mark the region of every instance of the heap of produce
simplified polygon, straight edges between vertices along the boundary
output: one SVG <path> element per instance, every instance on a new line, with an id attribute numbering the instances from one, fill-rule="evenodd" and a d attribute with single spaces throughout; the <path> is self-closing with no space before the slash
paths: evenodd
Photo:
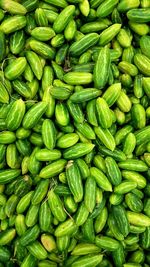
<path id="1" fill-rule="evenodd" d="M 150 123 L 150 0 L 0 0 L 0 267 L 150 267 Z"/>

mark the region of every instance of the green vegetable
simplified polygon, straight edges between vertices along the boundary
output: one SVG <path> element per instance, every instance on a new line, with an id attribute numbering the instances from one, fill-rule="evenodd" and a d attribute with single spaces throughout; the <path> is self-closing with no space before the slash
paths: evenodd
<path id="1" fill-rule="evenodd" d="M 150 263 L 149 251 L 150 247 L 150 127 L 150 38 L 149 34 L 150 12 L 150 0 L 17 0 L 0 0 L 0 266 L 43 267 L 98 267 L 148 267 Z"/>

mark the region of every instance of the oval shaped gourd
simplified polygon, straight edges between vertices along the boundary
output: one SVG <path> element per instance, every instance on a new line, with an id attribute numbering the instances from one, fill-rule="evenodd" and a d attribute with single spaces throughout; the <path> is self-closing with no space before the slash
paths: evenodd
<path id="1" fill-rule="evenodd" d="M 94 225 L 94 228 L 96 233 L 100 233 L 103 229 L 105 225 L 108 218 L 108 212 L 106 207 L 105 206 L 96 218 Z"/>
<path id="2" fill-rule="evenodd" d="M 65 73 L 64 78 L 63 76 L 65 82 L 71 85 L 85 85 L 91 83 L 93 79 L 93 75 L 91 73 L 77 72 L 70 72 L 66 74 Z"/>
<path id="3" fill-rule="evenodd" d="M 79 104 L 75 103 L 74 103 L 69 99 L 67 102 L 67 107 L 71 116 L 73 117 L 74 121 L 79 122 L 77 123 L 82 123 L 84 120 L 84 115 L 81 108 Z"/>
<path id="4" fill-rule="evenodd" d="M 68 211 L 71 213 L 73 213 L 77 210 L 77 206 L 78 206 L 76 202 L 74 200 L 72 196 L 66 196 L 64 200 L 65 207 L 67 210 Z"/>
<path id="5" fill-rule="evenodd" d="M 122 182 L 114 188 L 114 192 L 117 194 L 121 194 L 119 195 L 125 194 L 135 189 L 137 186 L 136 182 L 132 181 L 124 181 Z"/>
<path id="6" fill-rule="evenodd" d="M 133 152 L 135 148 L 136 144 L 136 139 L 134 134 L 133 133 L 129 133 L 126 137 L 124 142 L 123 151 L 127 156 L 131 155 Z"/>
<path id="7" fill-rule="evenodd" d="M 83 0 L 83 2 L 79 3 L 79 8 L 82 15 L 86 17 L 89 15 L 90 9 L 90 5 L 88 0 Z"/>
<path id="8" fill-rule="evenodd" d="M 47 179 L 45 178 L 50 178 L 57 175 L 62 172 L 65 167 L 67 161 L 65 159 L 61 159 L 56 161 L 55 161 L 52 163 L 43 168 L 42 169 L 39 175 L 42 178 Z"/>
<path id="9" fill-rule="evenodd" d="M 79 168 L 82 178 L 82 179 L 86 179 L 90 174 L 89 168 L 86 162 L 84 162 L 86 161 L 80 158 L 79 158 L 75 160 L 77 161 L 76 162 Z"/>
<path id="10" fill-rule="evenodd" d="M 115 219 L 112 213 L 110 214 L 109 215 L 108 220 L 108 224 L 111 231 L 113 235 L 117 240 L 122 241 L 124 240 L 124 237 L 120 231 L 120 229 L 119 229 L 117 224 L 116 223 Z"/>
<path id="11" fill-rule="evenodd" d="M 27 51 L 26 54 L 27 61 L 28 61 L 31 68 L 33 72 L 38 80 L 41 80 L 43 72 L 43 68 L 39 57 L 37 54 L 32 51 Z"/>
<path id="12" fill-rule="evenodd" d="M 101 89 L 105 86 L 108 80 L 108 70 L 110 67 L 110 52 L 108 47 L 105 47 L 101 49 L 99 53 L 98 58 L 95 65 L 93 74 L 93 78 L 95 85 L 96 88 Z M 102 63 L 103 61 L 103 65 Z"/>
<path id="13" fill-rule="evenodd" d="M 102 98 L 101 97 L 97 98 L 96 102 L 96 106 L 98 118 L 98 120 L 100 124 L 103 128 L 110 128 L 112 124 L 112 117 L 111 112 L 106 101 Z"/>
<path id="14" fill-rule="evenodd" d="M 39 227 L 40 226 L 37 225 L 33 226 L 31 229 L 30 227 L 27 231 L 26 229 L 25 233 L 21 236 L 20 240 L 20 244 L 23 246 L 25 246 L 34 241 L 38 238 L 40 231 Z"/>
<path id="15" fill-rule="evenodd" d="M 47 107 L 47 103 L 45 102 L 38 102 L 38 103 L 33 105 L 27 112 L 24 117 L 23 122 L 23 126 L 25 129 L 29 129 L 33 128 L 40 119 L 42 116 L 46 111 Z"/>
<path id="16" fill-rule="evenodd" d="M 86 90 L 82 90 L 78 92 L 78 91 L 74 93 L 70 96 L 70 100 L 75 103 L 80 103 L 91 100 L 92 99 L 96 98 L 101 95 L 101 91 L 93 88 L 89 88 L 89 89 L 87 88 Z"/>
<path id="17" fill-rule="evenodd" d="M 139 35 L 144 36 L 147 34 L 148 34 L 149 30 L 148 25 L 145 23 L 143 23 L 143 24 L 130 21 L 129 24 L 130 27 L 133 31 Z"/>
<path id="18" fill-rule="evenodd" d="M 129 20 L 136 22 L 142 23 L 149 22 L 150 20 L 150 9 L 148 8 L 140 8 L 138 9 L 132 9 L 127 12 L 127 16 Z"/>
<path id="19" fill-rule="evenodd" d="M 48 232 L 50 228 L 52 220 L 52 214 L 50 208 L 48 204 L 48 201 L 44 202 L 42 202 L 39 210 L 39 223 L 40 229 L 44 232 Z M 49 216 L 46 215 L 49 214 Z"/>
<path id="20" fill-rule="evenodd" d="M 83 197 L 83 186 L 80 173 L 79 169 L 76 163 L 73 162 L 72 164 L 70 161 L 66 167 L 66 176 L 69 187 L 74 197 L 75 202 L 81 202 L 81 201 Z"/>
<path id="21" fill-rule="evenodd" d="M 36 205 L 42 202 L 42 201 L 47 194 L 48 189 L 49 185 L 49 180 L 43 180 L 39 181 L 39 182 L 36 187 L 31 201 L 33 205 Z"/>
<path id="22" fill-rule="evenodd" d="M 96 112 L 96 100 L 94 99 L 90 100 L 92 101 L 88 101 L 86 109 L 87 115 L 87 121 L 93 126 L 98 126 L 97 116 L 95 115 L 97 115 Z"/>
<path id="23" fill-rule="evenodd" d="M 62 102 L 58 103 L 57 102 L 55 109 L 55 115 L 57 123 L 62 126 L 67 126 L 69 124 L 70 120 L 70 118 L 68 110 L 66 105 L 64 104 L 66 103 L 60 103 Z"/>
<path id="24" fill-rule="evenodd" d="M 114 221 L 115 219 L 117 226 L 118 224 L 118 228 L 124 237 L 126 237 L 128 235 L 129 231 L 129 224 L 127 214 L 123 206 L 121 205 L 116 205 L 118 206 L 113 206 L 112 209 L 112 213 L 114 217 Z"/>
<path id="25" fill-rule="evenodd" d="M 115 160 L 111 157 L 106 157 L 105 160 L 106 167 L 108 176 L 110 180 L 113 185 L 118 185 L 120 184 L 122 179 L 121 172 Z"/>
<path id="26" fill-rule="evenodd" d="M 89 176 L 90 177 L 87 177 L 85 185 L 85 189 L 84 202 L 86 207 L 91 214 L 96 204 L 96 182 L 94 178 Z"/>
<path id="27" fill-rule="evenodd" d="M 25 7 L 21 4 L 13 1 L 11 0 L 1 0 L 0 5 L 0 7 L 11 14 L 14 14 L 25 15 L 27 11 Z"/>
<path id="28" fill-rule="evenodd" d="M 59 224 L 54 233 L 56 237 L 64 236 L 67 235 L 71 235 L 78 229 L 77 225 L 76 225 L 74 220 L 71 218 L 68 219 L 64 222 L 60 224 Z"/>
<path id="29" fill-rule="evenodd" d="M 61 33 L 57 34 L 55 34 L 57 35 L 53 37 L 51 41 L 51 43 L 52 47 L 57 48 L 64 44 L 65 40 L 64 35 Z M 54 63 L 53 64 L 54 66 Z"/>
<path id="30" fill-rule="evenodd" d="M 126 136 L 131 132 L 133 131 L 133 127 L 130 125 L 125 125 L 125 126 L 118 130 L 115 135 L 115 141 L 117 145 L 121 144 Z"/>
<path id="31" fill-rule="evenodd" d="M 89 254 L 89 252 L 95 253 L 100 252 L 100 248 L 98 247 L 94 244 L 90 244 L 86 243 L 85 244 L 83 243 L 79 243 L 81 244 L 77 244 L 73 250 L 71 254 L 74 255 L 84 255 Z"/>
<path id="32" fill-rule="evenodd" d="M 26 25 L 26 17 L 21 15 L 14 15 L 16 16 L 11 16 L 8 18 L 4 20 L 3 21 L 0 26 L 0 30 L 6 34 L 9 34 L 16 31 L 21 29 L 25 27 Z"/>
<path id="33" fill-rule="evenodd" d="M 131 110 L 131 114 L 132 114 L 133 121 L 135 128 L 140 129 L 145 127 L 146 125 L 146 115 L 144 107 L 140 104 L 134 104 Z"/>
<path id="34" fill-rule="evenodd" d="M 35 156 L 37 160 L 42 161 L 53 161 L 58 159 L 61 158 L 61 151 L 56 149 L 51 150 L 44 148 L 36 152 Z"/>
<path id="35" fill-rule="evenodd" d="M 78 142 L 79 138 L 79 136 L 75 133 L 69 133 L 64 135 L 63 135 L 59 138 L 57 140 L 57 144 L 56 142 L 57 147 L 62 148 L 66 148 L 70 147 L 74 145 Z"/>
<path id="36" fill-rule="evenodd" d="M 140 226 L 146 226 L 146 227 L 150 226 L 150 218 L 147 216 L 141 213 L 136 213 L 131 211 L 127 211 L 127 216 L 129 223 L 132 223 L 133 225 Z"/>
<path id="37" fill-rule="evenodd" d="M 122 90 L 119 97 L 118 98 L 116 102 L 118 107 L 119 107 L 121 111 L 125 112 L 129 112 L 131 108 L 132 104 L 130 99 L 126 93 Z"/>
<path id="38" fill-rule="evenodd" d="M 29 45 L 34 52 L 46 59 L 50 59 L 50 60 L 54 58 L 55 54 L 55 52 L 53 48 L 47 44 L 43 42 L 33 39 L 32 38 L 29 42 Z"/>
<path id="39" fill-rule="evenodd" d="M 51 96 L 50 92 L 50 88 L 48 87 L 47 87 L 44 92 L 42 99 L 42 101 L 47 103 L 47 107 L 46 111 L 45 115 L 46 113 L 47 118 L 51 118 L 53 116 L 55 109 L 55 99 Z"/>
<path id="40" fill-rule="evenodd" d="M 37 145 L 32 151 L 32 153 L 30 155 L 28 164 L 28 168 L 29 172 L 33 175 L 37 175 L 39 172 L 41 168 L 41 162 L 37 161 L 35 155 L 38 150 L 39 152 L 39 148 Z"/>
<path id="41" fill-rule="evenodd" d="M 10 49 L 13 54 L 19 54 L 22 50 L 24 48 L 25 42 L 25 35 L 23 30 L 19 30 L 21 31 L 17 31 L 11 36 L 10 41 Z"/>
<path id="42" fill-rule="evenodd" d="M 0 144 L 9 144 L 13 143 L 16 139 L 15 133 L 11 131 L 1 131 L 0 134 Z"/>
<path id="43" fill-rule="evenodd" d="M 68 6 L 64 9 L 63 10 L 58 16 L 54 22 L 53 27 L 53 28 L 56 33 L 60 33 L 64 30 L 68 23 L 71 19 L 75 11 L 75 7 L 74 5 L 70 5 Z"/>
<path id="44" fill-rule="evenodd" d="M 54 217 L 59 221 L 61 221 L 59 222 L 65 221 L 66 217 L 67 217 L 63 207 L 63 203 L 62 202 L 58 195 L 54 193 L 56 192 L 52 191 L 54 190 L 50 190 L 48 193 L 48 201 L 49 205 Z"/>
<path id="45" fill-rule="evenodd" d="M 108 27 L 108 28 L 103 31 L 102 32 L 99 37 L 99 45 L 102 46 L 106 45 L 107 44 L 111 41 L 112 41 L 114 37 L 118 34 L 121 28 L 121 24 L 116 23 L 112 25 Z"/>
<path id="46" fill-rule="evenodd" d="M 99 35 L 96 33 L 90 33 L 84 36 L 79 40 L 75 42 L 70 46 L 69 53 L 73 56 L 78 56 L 82 54 L 97 43 L 99 39 Z"/>
<path id="47" fill-rule="evenodd" d="M 47 41 L 51 39 L 51 38 L 55 36 L 55 33 L 53 29 L 48 27 L 38 27 L 34 28 L 31 32 L 31 36 L 40 41 Z"/>
<path id="48" fill-rule="evenodd" d="M 27 62 L 25 57 L 20 57 L 16 59 L 6 67 L 4 72 L 5 76 L 8 80 L 13 80 L 17 78 L 24 72 Z"/>
<path id="49" fill-rule="evenodd" d="M 134 0 L 130 2 L 128 0 L 124 0 L 122 1 L 118 4 L 118 8 L 119 12 L 123 12 L 123 13 L 133 8 L 137 8 L 140 4 L 140 1 L 138 0 Z"/>
<path id="50" fill-rule="evenodd" d="M 145 187 L 146 185 L 146 181 L 145 177 L 138 173 L 139 172 L 127 170 L 123 170 L 122 173 L 123 178 L 127 179 L 127 180 L 136 182 L 137 183 L 137 187 L 140 189 Z"/>
<path id="51" fill-rule="evenodd" d="M 48 18 L 47 18 L 45 13 L 43 9 L 39 7 L 37 9 L 36 7 L 35 14 L 35 19 L 38 26 L 48 26 Z"/>
<path id="52" fill-rule="evenodd" d="M 0 234 L 0 246 L 2 246 L 6 245 L 13 240 L 16 234 L 16 230 L 13 228 L 9 228 L 11 229 L 8 229 L 4 231 Z"/>
<path id="53" fill-rule="evenodd" d="M 15 101 L 12 105 L 7 115 L 6 119 L 6 123 L 7 127 L 10 131 L 14 131 L 14 130 L 18 129 L 21 124 L 23 118 L 25 113 L 25 104 L 23 100 L 21 99 L 19 99 Z"/>
<path id="54" fill-rule="evenodd" d="M 120 95 L 121 91 L 121 83 L 114 83 L 114 84 L 107 88 L 107 89 L 102 96 L 106 101 L 109 107 L 113 105 L 116 101 Z"/>
<path id="55" fill-rule="evenodd" d="M 53 149 L 55 147 L 56 141 L 56 130 L 54 125 L 52 121 L 48 119 L 46 119 L 43 121 L 42 128 L 42 135 L 43 141 L 45 145 L 47 148 L 48 149 Z"/>
<path id="56" fill-rule="evenodd" d="M 95 167 L 91 167 L 90 170 L 91 176 L 93 176 L 96 181 L 96 182 L 100 188 L 101 188 L 105 191 L 110 191 L 111 193 L 112 189 L 112 185 L 111 184 L 105 175 L 102 171 Z"/>
<path id="57" fill-rule="evenodd" d="M 93 130 L 90 125 L 86 122 L 82 123 L 83 124 L 75 122 L 74 124 L 78 131 L 82 134 L 88 139 L 93 139 L 97 138 L 95 136 L 95 134 Z"/>
<path id="58" fill-rule="evenodd" d="M 33 226 L 37 223 L 38 219 L 39 207 L 39 205 L 32 205 L 32 203 L 29 207 L 29 209 L 27 211 L 25 219 L 25 222 L 28 228 Z"/>
<path id="59" fill-rule="evenodd" d="M 122 57 L 122 61 L 126 61 L 130 63 L 134 62 L 133 61 L 134 53 L 134 51 L 132 44 L 130 47 L 124 48 Z"/>
<path id="60" fill-rule="evenodd" d="M 46 259 L 47 257 L 47 252 L 40 242 L 38 241 L 34 241 L 34 242 L 28 245 L 27 247 L 30 253 L 36 258 L 40 260 Z"/>
<path id="61" fill-rule="evenodd" d="M 59 237 L 57 239 L 57 246 L 58 250 L 62 252 L 66 250 L 66 248 L 67 250 L 69 245 L 70 239 L 69 235 L 65 235 L 67 236 Z"/>
<path id="62" fill-rule="evenodd" d="M 15 145 L 16 144 L 10 144 L 7 146 L 6 155 L 6 161 L 8 166 L 12 169 L 19 168 L 20 166 L 18 155 L 17 149 Z"/>
<path id="63" fill-rule="evenodd" d="M 31 191 L 29 192 L 21 198 L 19 202 L 18 203 L 17 208 L 16 206 L 17 214 L 19 214 L 25 212 L 25 211 L 28 207 L 30 204 L 31 199 L 33 195 L 33 191 Z"/>
<path id="64" fill-rule="evenodd" d="M 111 133 L 110 133 L 109 129 L 103 129 L 103 128 L 99 126 L 100 127 L 94 127 L 94 130 L 97 136 L 104 145 L 106 147 L 112 151 L 114 151 L 115 147 L 116 147 L 115 140 Z"/>
<path id="65" fill-rule="evenodd" d="M 6 184 L 12 181 L 20 175 L 21 171 L 20 169 L 7 169 L 0 172 L 0 184 Z"/>
<path id="66" fill-rule="evenodd" d="M 127 170 L 140 172 L 144 172 L 148 170 L 148 167 L 144 161 L 136 159 L 127 159 L 126 161 L 118 163 L 118 166 L 122 169 Z"/>
<path id="67" fill-rule="evenodd" d="M 54 86 L 50 88 L 50 92 L 51 94 L 54 99 L 63 100 L 67 100 L 69 97 L 71 93 L 71 92 L 68 88 L 62 87 L 56 87 Z"/>
<path id="68" fill-rule="evenodd" d="M 53 70 L 51 66 L 45 66 L 43 70 L 42 83 L 42 88 L 44 91 L 45 92 L 49 92 L 49 86 L 51 86 L 53 82 L 54 78 L 54 75 Z"/>
<path id="69" fill-rule="evenodd" d="M 118 3 L 120 1 L 116 0 L 107 0 L 103 2 L 99 5 L 99 6 L 97 10 L 97 15 L 98 17 L 103 18 L 111 14 L 113 10 Z"/>
<path id="70" fill-rule="evenodd" d="M 75 159 L 83 156 L 87 154 L 92 151 L 95 146 L 94 144 L 82 143 L 78 143 L 73 146 L 64 150 L 63 155 L 64 158 L 67 159 Z"/>
<path id="71" fill-rule="evenodd" d="M 134 56 L 134 62 L 137 67 L 141 72 L 143 74 L 147 76 L 150 76 L 150 59 L 146 56 L 142 54 L 138 53 Z"/>
<path id="72" fill-rule="evenodd" d="M 86 207 L 84 203 L 85 202 L 82 202 L 78 209 L 75 217 L 75 221 L 77 226 L 82 226 L 86 221 L 89 215 L 89 212 Z"/>
<path id="73" fill-rule="evenodd" d="M 88 218 L 84 225 L 82 226 L 82 230 L 85 238 L 86 238 L 87 241 L 94 242 L 95 236 L 94 230 L 93 219 L 89 218 Z"/>
<path id="74" fill-rule="evenodd" d="M 150 52 L 148 48 L 150 44 L 150 36 L 149 35 L 145 35 L 141 37 L 140 40 L 140 47 L 143 54 L 149 58 L 150 58 Z"/>
<path id="75" fill-rule="evenodd" d="M 122 47 L 127 48 L 131 46 L 132 39 L 130 37 L 129 32 L 125 29 L 121 29 L 117 36 L 117 39 L 119 43 Z"/>
<path id="76" fill-rule="evenodd" d="M 77 26 L 75 20 L 73 19 L 71 19 L 65 29 L 64 33 L 65 39 L 69 41 L 73 39 L 75 36 L 77 30 Z"/>
<path id="77" fill-rule="evenodd" d="M 105 22 L 101 21 L 94 21 L 96 22 L 91 22 L 85 23 L 82 27 L 81 25 L 80 31 L 85 34 L 86 34 L 94 32 L 98 32 L 106 28 L 107 28 L 107 24 Z"/>
<path id="78" fill-rule="evenodd" d="M 35 82 L 34 77 L 34 75 L 32 70 L 29 64 L 27 64 L 24 72 L 24 77 L 26 81 L 27 79 L 27 83 L 28 81 L 30 85 L 30 82 L 32 85 L 31 81 L 32 83 L 34 79 Z"/>
<path id="79" fill-rule="evenodd" d="M 136 66 L 130 63 L 125 61 L 121 61 L 118 65 L 118 68 L 121 72 L 129 74 L 131 76 L 136 76 L 138 74 L 138 70 Z"/>
<path id="80" fill-rule="evenodd" d="M 126 193 L 125 200 L 125 201 L 130 210 L 134 212 L 140 212 L 138 213 L 142 212 L 143 206 L 142 202 L 136 195 L 132 193 L 128 193 L 127 195 Z"/>
<path id="81" fill-rule="evenodd" d="M 32 95 L 31 94 L 31 90 L 29 86 L 28 87 L 27 83 L 24 82 L 19 80 L 20 79 L 16 79 L 12 82 L 13 88 L 14 90 L 23 97 L 27 99 L 31 99 Z"/>
<path id="82" fill-rule="evenodd" d="M 96 245 L 101 248 L 106 249 L 110 251 L 112 251 L 117 250 L 119 246 L 119 242 L 116 240 L 110 237 L 104 236 L 97 237 L 99 236 L 97 236 L 95 240 Z"/>

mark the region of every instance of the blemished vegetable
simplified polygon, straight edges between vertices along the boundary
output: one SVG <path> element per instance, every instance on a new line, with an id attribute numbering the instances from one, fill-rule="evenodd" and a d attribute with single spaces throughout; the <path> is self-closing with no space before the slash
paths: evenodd
<path id="1" fill-rule="evenodd" d="M 149 251 L 150 247 L 150 107 L 150 0 L 0 0 L 0 267 L 105 267 L 150 267 Z"/>

